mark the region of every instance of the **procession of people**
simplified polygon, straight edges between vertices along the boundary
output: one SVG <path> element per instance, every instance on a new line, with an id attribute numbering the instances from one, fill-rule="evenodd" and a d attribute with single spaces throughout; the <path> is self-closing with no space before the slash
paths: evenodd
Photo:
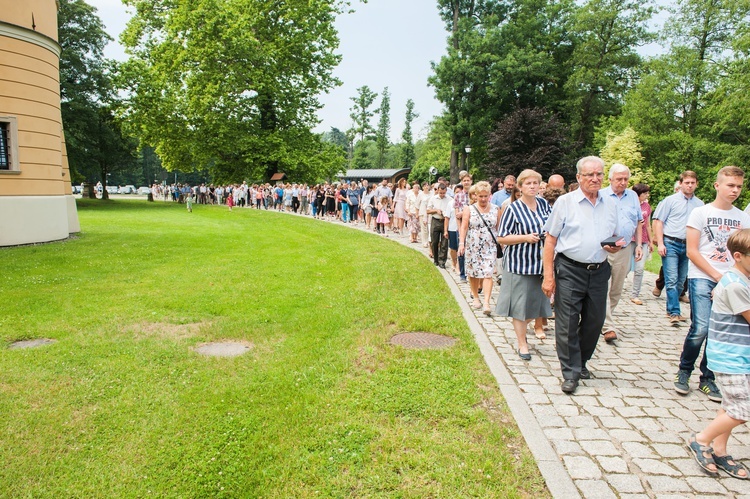
<path id="1" fill-rule="evenodd" d="M 596 376 L 588 367 L 602 337 L 609 344 L 620 338 L 612 316 L 622 298 L 626 275 L 634 270 L 630 301 L 637 306 L 644 304 L 640 297 L 646 260 L 654 250 L 662 260 L 663 287 L 667 294 L 664 327 L 688 327 L 673 389 L 682 396 L 690 394 L 690 376 L 702 351 L 698 388 L 709 400 L 723 403 L 716 419 L 702 432 L 689 437 L 688 446 L 700 466 L 711 476 L 722 470 L 737 478 L 748 479 L 748 470 L 725 453 L 730 431 L 750 417 L 750 304 L 750 240 L 750 214 L 734 206 L 744 184 L 744 170 L 730 165 L 719 170 L 714 183 L 716 198 L 708 205 L 694 194 L 699 180 L 695 171 L 681 172 L 673 193 L 654 208 L 649 204 L 651 187 L 641 182 L 630 187 L 631 173 L 626 165 L 616 163 L 605 170 L 604 160 L 591 155 L 577 161 L 575 180 L 566 185 L 563 176 L 553 175 L 545 182 L 533 168 L 490 182 L 475 182 L 466 170 L 454 186 L 441 177 L 434 183 L 408 183 L 404 177 L 394 184 L 385 179 L 373 186 L 367 180 L 316 184 L 241 184 L 225 186 L 152 186 L 155 199 L 201 204 L 214 204 L 290 212 L 348 224 L 359 224 L 386 237 L 409 237 L 409 243 L 423 243 L 436 267 L 457 273 L 461 282 L 468 281 L 472 306 L 488 316 L 509 317 L 514 328 L 517 355 L 525 361 L 533 360 L 526 329 L 533 322 L 536 339 L 545 340 L 548 321 L 554 324 L 554 342 L 562 374 L 561 391 L 572 396 L 581 382 Z M 500 284 L 494 311 L 490 304 L 495 282 Z M 681 310 L 683 300 L 690 303 L 689 319 Z M 719 291 L 722 309 L 711 310 Z"/>

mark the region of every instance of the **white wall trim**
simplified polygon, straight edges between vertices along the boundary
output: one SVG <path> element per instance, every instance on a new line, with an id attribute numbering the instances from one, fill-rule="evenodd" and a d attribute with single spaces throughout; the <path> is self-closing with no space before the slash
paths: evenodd
<path id="1" fill-rule="evenodd" d="M 77 213 L 77 208 L 76 201 L 73 195 L 65 195 L 67 207 L 68 229 L 69 234 L 81 232 L 79 220 Z"/>
<path id="2" fill-rule="evenodd" d="M 10 246 L 35 243 L 47 242 L 64 239 L 69 236 L 69 212 L 67 196 L 0 196 L 0 246 Z"/>

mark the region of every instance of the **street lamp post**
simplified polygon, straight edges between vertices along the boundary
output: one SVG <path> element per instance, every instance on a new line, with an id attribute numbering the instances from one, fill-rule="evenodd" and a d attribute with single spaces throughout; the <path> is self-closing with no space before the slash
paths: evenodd
<path id="1" fill-rule="evenodd" d="M 471 152 L 472 148 L 470 148 L 472 147 L 467 145 L 465 148 L 466 156 L 466 170 L 469 171 L 469 156 Z"/>

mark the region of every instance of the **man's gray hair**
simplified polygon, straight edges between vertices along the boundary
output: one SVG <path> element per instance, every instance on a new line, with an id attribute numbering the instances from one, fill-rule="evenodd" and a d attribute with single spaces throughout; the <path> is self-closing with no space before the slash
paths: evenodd
<path id="1" fill-rule="evenodd" d="M 629 169 L 626 165 L 619 163 L 614 163 L 610 168 L 608 175 L 608 179 L 611 181 L 614 175 L 618 173 L 622 173 L 627 172 L 629 178 L 631 174 Z"/>
<path id="2" fill-rule="evenodd" d="M 599 164 L 602 168 L 603 171 L 604 167 L 604 161 L 600 158 L 596 156 L 588 156 L 582 158 L 577 162 L 576 166 L 577 174 L 580 174 L 583 165 L 588 162 L 595 162 Z"/>

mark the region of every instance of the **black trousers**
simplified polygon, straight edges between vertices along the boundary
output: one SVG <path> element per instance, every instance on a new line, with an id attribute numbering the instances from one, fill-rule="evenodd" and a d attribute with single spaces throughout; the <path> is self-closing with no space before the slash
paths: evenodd
<path id="1" fill-rule="evenodd" d="M 582 369 L 593 355 L 605 320 L 608 285 L 611 269 L 607 260 L 597 270 L 587 270 L 568 261 L 558 255 L 555 261 L 556 288 L 555 293 L 555 331 L 557 352 L 563 376 L 567 380 L 578 380 Z"/>
<path id="2" fill-rule="evenodd" d="M 444 237 L 444 220 L 442 219 L 438 220 L 433 217 L 431 220 L 431 242 L 434 264 L 441 266 L 445 265 L 447 260 L 448 242 L 448 238 Z"/>

